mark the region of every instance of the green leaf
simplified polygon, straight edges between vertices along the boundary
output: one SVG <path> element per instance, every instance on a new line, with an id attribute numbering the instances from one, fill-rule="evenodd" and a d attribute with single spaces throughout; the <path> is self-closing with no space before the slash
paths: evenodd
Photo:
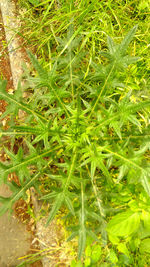
<path id="1" fill-rule="evenodd" d="M 129 168 L 128 167 L 126 164 L 123 164 L 119 169 L 119 174 L 117 178 L 117 182 L 119 183 L 124 177 L 126 173 L 127 173 Z"/>
<path id="2" fill-rule="evenodd" d="M 112 248 L 109 253 L 109 259 L 113 264 L 114 262 L 114 264 L 118 262 L 118 259 L 116 254 L 114 250 Z"/>
<path id="3" fill-rule="evenodd" d="M 91 259 L 89 257 L 85 259 L 84 262 L 84 267 L 92 266 L 91 265 Z"/>
<path id="4" fill-rule="evenodd" d="M 97 126 L 96 129 L 98 132 L 102 127 L 102 126 L 110 124 L 111 122 L 116 120 L 117 119 L 121 118 L 125 116 L 125 119 L 128 120 L 128 113 L 134 113 L 147 107 L 150 106 L 150 101 L 148 100 L 149 101 L 144 101 L 139 103 L 133 104 L 129 103 L 129 104 L 124 105 L 124 108 L 121 108 L 118 112 L 114 112 L 113 115 L 111 112 L 110 116 L 106 117 L 106 118 L 99 121 Z"/>
<path id="5" fill-rule="evenodd" d="M 49 199 L 57 197 L 58 193 L 59 192 L 52 192 L 50 193 L 45 195 L 40 198 L 42 200 L 49 200 Z"/>
<path id="6" fill-rule="evenodd" d="M 97 263 L 100 259 L 102 254 L 102 250 L 100 245 L 96 244 L 95 245 L 94 244 L 92 248 L 91 259 L 92 259 L 92 263 Z"/>
<path id="7" fill-rule="evenodd" d="M 97 161 L 96 163 L 93 159 L 91 162 L 91 176 L 93 180 L 94 178 L 94 177 L 97 165 Z"/>
<path id="8" fill-rule="evenodd" d="M 3 175 L 8 174 L 15 171 L 20 169 L 26 166 L 30 166 L 29 165 L 34 163 L 36 162 L 38 163 L 40 159 L 50 155 L 52 151 L 52 150 L 48 149 L 50 150 L 47 150 L 43 151 L 43 153 L 30 156 L 27 157 L 19 162 L 15 162 L 17 163 L 13 166 L 8 164 L 6 169 L 4 166 L 7 166 L 3 164 L 2 165 L 1 167 L 4 168 L 0 171 L 0 175 Z M 56 150 L 56 147 L 55 148 Z"/>
<path id="9" fill-rule="evenodd" d="M 117 245 L 117 247 L 118 251 L 124 254 L 129 257 L 130 254 L 128 249 L 127 248 L 126 244 L 125 243 L 121 243 Z"/>
<path id="10" fill-rule="evenodd" d="M 141 218 L 144 222 L 144 227 L 148 230 L 149 229 L 150 231 L 150 212 L 148 211 L 142 210 L 142 213 Z"/>
<path id="11" fill-rule="evenodd" d="M 1 91 L 5 92 L 7 84 L 7 81 L 5 80 L 0 79 L 0 91 Z"/>
<path id="12" fill-rule="evenodd" d="M 150 253 L 150 238 L 147 238 L 141 241 L 139 249 L 141 254 L 148 253 Z"/>
<path id="13" fill-rule="evenodd" d="M 111 37 L 109 35 L 107 38 L 107 43 L 109 50 L 111 54 L 114 54 L 116 50 L 115 46 L 116 48 L 116 46 Z"/>
<path id="14" fill-rule="evenodd" d="M 47 73 L 39 63 L 39 62 L 35 56 L 28 50 L 27 49 L 27 53 L 34 67 L 38 73 L 42 80 L 42 81 L 40 82 L 43 82 L 43 80 L 46 81 L 47 81 L 48 77 L 48 74 Z"/>
<path id="15" fill-rule="evenodd" d="M 65 195 L 65 201 L 68 208 L 70 212 L 74 215 L 75 215 L 75 212 L 71 201 L 69 197 L 66 195 L 67 193 Z"/>
<path id="16" fill-rule="evenodd" d="M 122 139 L 120 128 L 119 122 L 115 121 L 113 121 L 112 123 L 111 121 L 110 127 L 113 127 L 114 130 L 120 139 Z"/>
<path id="17" fill-rule="evenodd" d="M 106 151 L 113 155 L 117 158 L 121 159 L 122 160 L 129 166 L 135 169 L 136 171 L 139 170 L 141 175 L 141 182 L 145 190 L 150 197 L 150 185 L 148 180 L 149 178 L 149 174 L 147 170 L 146 170 L 141 166 L 129 158 L 125 157 L 124 155 L 120 155 L 120 154 L 109 149 L 104 147 L 104 151 Z"/>
<path id="18" fill-rule="evenodd" d="M 71 241 L 73 239 L 78 235 L 78 231 L 74 231 L 69 237 L 67 240 L 67 242 Z"/>
<path id="19" fill-rule="evenodd" d="M 25 133 L 29 134 L 27 133 L 32 134 L 38 134 L 42 133 L 42 129 L 38 127 L 23 126 L 13 126 L 13 129 L 20 131 L 22 131 L 22 134 L 27 134 Z"/>
<path id="20" fill-rule="evenodd" d="M 28 0 L 32 5 L 36 6 L 40 4 L 40 0 Z"/>
<path id="21" fill-rule="evenodd" d="M 102 217 L 98 214 L 92 211 L 93 210 L 87 210 L 86 208 L 86 214 L 87 216 L 92 218 L 100 222 L 102 222 Z"/>
<path id="22" fill-rule="evenodd" d="M 145 190 L 150 197 L 150 175 L 148 175 L 148 173 L 144 171 L 143 171 L 141 175 L 141 182 Z"/>
<path id="23" fill-rule="evenodd" d="M 54 218 L 60 208 L 64 201 L 65 195 L 64 197 L 64 193 L 59 193 L 57 196 L 55 201 L 53 205 L 47 220 L 46 226 L 48 226 L 48 225 Z"/>
<path id="24" fill-rule="evenodd" d="M 81 184 L 81 207 L 79 215 L 79 226 L 80 226 L 79 230 L 78 247 L 78 259 L 81 259 L 81 257 L 85 248 L 86 244 L 86 235 L 85 218 L 85 208 L 84 201 L 85 203 L 84 192 L 84 187 L 82 182 Z"/>
<path id="25" fill-rule="evenodd" d="M 131 122 L 139 127 L 141 127 L 141 123 L 139 121 L 136 117 L 136 116 L 133 115 L 129 115 L 128 118 L 130 122 L 131 120 Z"/>
<path id="26" fill-rule="evenodd" d="M 71 262 L 71 266 L 69 267 L 83 267 L 83 266 L 81 262 L 82 261 L 76 261 L 74 260 Z"/>
<path id="27" fill-rule="evenodd" d="M 128 47 L 128 46 L 132 40 L 137 30 L 138 26 L 137 25 L 133 27 L 127 34 L 119 46 L 119 48 L 121 52 L 121 54 L 124 54 L 126 51 Z"/>
<path id="28" fill-rule="evenodd" d="M 110 234 L 109 237 L 110 242 L 115 245 L 117 245 L 120 241 L 120 240 L 117 236 Z"/>
<path id="29" fill-rule="evenodd" d="M 120 213 L 113 217 L 109 222 L 107 226 L 107 230 L 110 236 L 111 234 L 114 236 L 121 236 L 126 237 L 136 232 L 140 224 L 140 217 L 139 213 L 133 213 L 132 211 L 128 210 L 128 211 Z"/>
<path id="30" fill-rule="evenodd" d="M 78 259 L 80 259 L 85 248 L 86 244 L 86 231 L 85 227 L 82 227 L 79 231 L 78 247 Z"/>
<path id="31" fill-rule="evenodd" d="M 88 245 L 85 250 L 85 253 L 86 257 L 91 257 L 92 249 L 91 245 Z"/>
<path id="32" fill-rule="evenodd" d="M 95 241 L 99 242 L 99 240 L 97 236 L 92 230 L 86 229 L 87 235 L 89 236 Z"/>
<path id="33" fill-rule="evenodd" d="M 7 92 L 1 91 L 0 92 L 0 98 L 5 100 L 6 102 L 10 103 L 10 106 L 9 104 L 7 108 L 9 111 L 10 114 L 12 110 L 14 113 L 14 108 L 15 110 L 18 109 L 16 110 L 20 109 L 23 110 L 37 118 L 38 117 L 40 117 L 42 120 L 47 121 L 47 119 L 30 107 L 28 103 L 28 105 L 23 103 L 16 98 L 15 99 L 15 95 L 14 94 L 14 96 L 9 95 Z M 17 93 L 17 92 L 16 90 L 15 94 Z"/>

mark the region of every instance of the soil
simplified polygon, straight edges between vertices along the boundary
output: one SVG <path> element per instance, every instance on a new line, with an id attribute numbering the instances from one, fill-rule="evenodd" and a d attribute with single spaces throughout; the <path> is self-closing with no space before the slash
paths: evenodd
<path id="1" fill-rule="evenodd" d="M 6 42 L 5 37 L 5 32 L 3 26 L 2 15 L 0 10 L 0 77 L 8 81 L 7 86 L 7 90 L 10 89 L 14 89 L 13 84 L 12 75 L 10 65 L 8 51 Z M 2 107 L 3 109 L 3 104 Z"/>
<path id="2" fill-rule="evenodd" d="M 36 253 L 40 250 L 38 242 L 35 239 L 36 228 L 35 223 L 33 219 L 29 214 L 29 210 L 33 210 L 33 206 L 31 202 L 27 203 L 22 199 L 17 201 L 13 208 L 13 213 L 11 216 L 7 213 L 6 213 L 0 217 L 0 267 L 14 267 L 18 264 L 22 262 L 22 260 L 18 260 L 19 257 L 23 257 L 24 255 Z M 7 91 L 14 90 L 13 82 L 10 64 L 9 57 L 3 24 L 1 10 L 0 12 L 0 78 L 7 80 Z M 0 185 L 0 195 L 6 197 L 10 197 L 11 193 L 9 189 L 6 185 Z M 5 112 L 7 104 L 4 100 L 0 100 L 0 114 Z M 6 161 L 7 159 L 6 155 L 3 149 L 0 152 L 0 161 Z M 36 262 L 25 266 L 38 267 L 42 267 L 41 261 L 36 261 Z M 14 174 L 9 175 L 8 180 L 14 180 L 14 182 L 18 183 L 18 177 Z M 7 142 L 8 148 L 10 149 L 9 137 L 5 137 L 7 138 L 1 139 L 1 143 Z M 19 144 L 15 144 L 14 147 L 15 151 L 18 145 Z M 5 118 L 6 123 L 8 118 Z"/>
<path id="3" fill-rule="evenodd" d="M 7 90 L 12 89 L 14 89 L 10 65 L 8 52 L 5 39 L 5 32 L 3 26 L 1 11 L 0 9 L 0 78 L 1 78 L 8 81 L 7 86 Z M 5 110 L 7 105 L 5 101 L 4 100 L 0 100 L 0 114 L 2 114 Z"/>

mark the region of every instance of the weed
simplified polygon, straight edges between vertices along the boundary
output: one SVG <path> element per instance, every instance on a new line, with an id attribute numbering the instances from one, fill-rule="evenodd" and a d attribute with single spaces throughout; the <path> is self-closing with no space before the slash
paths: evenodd
<path id="1" fill-rule="evenodd" d="M 125 73 L 129 65 L 137 62 L 140 58 L 127 55 L 127 49 L 137 29 L 137 25 L 131 29 L 120 44 L 116 44 L 111 37 L 107 38 L 108 51 L 100 52 L 100 56 L 106 58 L 104 64 L 100 64 L 100 58 L 97 63 L 92 57 L 88 69 L 86 65 L 86 52 L 83 45 L 84 40 L 77 36 L 80 30 L 74 30 L 73 20 L 70 24 L 65 38 L 57 38 L 58 45 L 57 52 L 53 57 L 50 70 L 47 66 L 43 67 L 32 53 L 28 51 L 28 55 L 37 73 L 33 75 L 27 73 L 28 90 L 32 92 L 32 100 L 23 98 L 21 84 L 12 96 L 5 91 L 6 81 L 1 81 L 0 98 L 8 102 L 7 110 L 1 117 L 10 116 L 9 129 L 1 131 L 1 135 L 7 135 L 13 138 L 21 136 L 24 143 L 15 153 L 5 147 L 5 151 L 9 158 L 8 162 L 0 164 L 1 183 L 6 183 L 10 188 L 13 194 L 8 198 L 0 197 L 2 204 L 0 215 L 12 208 L 12 205 L 20 198 L 26 199 L 26 191 L 33 186 L 39 194 L 39 199 L 49 202 L 50 210 L 47 225 L 64 205 L 68 211 L 67 219 L 74 218 L 75 225 L 69 225 L 69 229 L 72 233 L 68 240 L 71 240 L 78 235 L 78 260 L 83 259 L 83 254 L 89 237 L 96 242 L 92 253 L 86 251 L 86 266 L 90 266 L 103 261 L 113 264 L 128 265 L 136 264 L 134 257 L 140 247 L 140 255 L 146 254 L 149 241 L 150 226 L 149 203 L 150 190 L 149 179 L 149 165 L 147 152 L 149 148 L 149 117 L 148 108 L 150 104 L 150 100 L 144 100 L 137 94 L 136 90 L 129 90 L 124 83 Z M 19 179 L 19 184 L 7 181 L 7 175 L 15 172 Z M 45 177 L 47 181 L 49 191 L 43 195 L 41 181 Z M 19 110 L 25 111 L 24 122 L 19 121 Z"/>
<path id="2" fill-rule="evenodd" d="M 144 88 L 145 82 L 148 81 L 149 71 L 149 55 L 148 51 L 149 47 L 149 16 L 150 2 L 148 1 L 131 0 L 127 1 L 122 0 L 120 1 L 105 0 L 99 1 L 95 0 L 89 1 L 53 1 L 45 0 L 36 1 L 36 5 L 28 3 L 30 1 L 18 0 L 23 9 L 19 8 L 22 26 L 20 29 L 20 33 L 24 38 L 24 42 L 43 59 L 44 58 L 48 65 L 51 60 L 52 54 L 55 50 L 58 44 L 57 37 L 63 37 L 67 30 L 72 18 L 74 18 L 74 24 L 76 29 L 80 28 L 79 35 L 84 36 L 84 41 L 82 45 L 89 52 L 86 60 L 89 65 L 92 57 L 97 58 L 99 57 L 99 50 L 106 49 L 105 37 L 108 35 L 112 36 L 119 42 L 123 35 L 134 25 L 139 24 L 139 30 L 132 50 L 130 53 L 135 54 L 135 53 L 144 58 L 143 61 L 138 62 L 138 67 L 129 68 L 127 73 L 125 73 L 127 81 L 133 84 L 138 89 Z"/>

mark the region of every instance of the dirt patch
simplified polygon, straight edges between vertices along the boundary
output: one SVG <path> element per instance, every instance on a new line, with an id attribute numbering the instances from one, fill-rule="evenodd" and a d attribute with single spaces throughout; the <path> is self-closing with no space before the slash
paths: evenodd
<path id="1" fill-rule="evenodd" d="M 32 214 L 34 214 L 34 209 L 33 205 L 30 200 L 29 198 L 28 202 L 30 203 L 25 202 L 23 199 L 21 199 L 17 201 L 14 206 L 14 213 L 16 217 L 17 217 L 19 221 L 26 225 L 26 228 L 29 233 L 30 231 L 31 236 L 30 241 L 30 252 L 29 250 L 28 254 L 33 254 L 39 252 L 40 252 L 39 243 L 36 238 L 36 225 L 34 220 L 31 215 Z M 31 264 L 30 263 L 30 267 L 41 267 L 43 266 L 40 260 L 39 260 L 35 262 Z M 30 195 L 30 191 L 28 191 L 29 197 Z"/>
<path id="2" fill-rule="evenodd" d="M 0 267 L 8 266 L 6 267 L 15 266 L 21 262 L 17 258 L 21 257 L 26 254 L 31 254 L 36 253 L 40 251 L 38 241 L 32 242 L 35 238 L 36 229 L 35 222 L 31 216 L 30 217 L 29 211 L 32 210 L 33 206 L 30 202 L 28 204 L 22 199 L 15 203 L 13 215 L 9 216 L 7 213 L 0 217 L 0 227 L 1 231 L 0 236 Z M 3 25 L 2 15 L 0 9 L 0 78 L 7 81 L 7 91 L 14 90 L 13 80 L 12 76 L 10 63 L 9 58 L 8 48 L 6 40 L 5 31 Z M 7 186 L 4 185 L 0 187 L 0 195 L 4 195 L 2 196 L 7 197 L 12 194 Z M 0 100 L 0 114 L 3 114 L 5 112 L 7 104 L 4 100 Z M 0 161 L 4 162 L 8 159 L 5 151 L 1 148 L 0 155 Z M 19 180 L 15 173 L 13 173 L 8 176 L 8 181 L 13 180 L 17 185 Z M 4 137 L 0 139 L 3 146 L 7 142 L 8 149 L 10 149 L 10 142 L 9 137 Z M 31 264 L 26 266 L 38 267 L 42 267 L 41 261 L 37 261 Z M 25 56 L 25 50 L 22 46 L 21 52 L 25 58 L 25 61 L 27 61 L 27 56 Z M 14 145 L 14 153 L 18 147 L 17 141 Z M 21 46 L 21 40 L 19 40 L 20 48 Z M 7 125 L 7 118 L 5 118 L 6 123 Z"/>
<path id="3" fill-rule="evenodd" d="M 4 30 L 2 17 L 1 10 L 0 13 L 0 77 L 7 80 L 8 81 L 7 86 L 7 91 L 8 89 L 12 89 L 14 88 L 13 83 L 11 69 L 10 65 L 9 58 L 8 50 L 6 41 L 5 32 Z M 0 104 L 0 108 L 3 109 L 3 104 Z"/>
<path id="4" fill-rule="evenodd" d="M 14 89 L 11 70 L 9 59 L 9 56 L 7 46 L 3 24 L 1 10 L 0 11 L 0 78 L 8 81 L 7 86 L 7 90 L 12 89 Z M 4 100 L 0 100 L 0 114 L 2 114 L 6 109 L 7 104 L 6 103 Z"/>

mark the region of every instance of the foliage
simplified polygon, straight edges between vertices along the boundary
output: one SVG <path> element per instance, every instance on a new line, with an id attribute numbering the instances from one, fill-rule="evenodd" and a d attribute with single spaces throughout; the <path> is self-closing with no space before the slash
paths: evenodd
<path id="1" fill-rule="evenodd" d="M 144 264 L 148 264 L 146 254 L 148 250 L 150 235 L 150 205 L 149 162 L 148 158 L 149 142 L 149 112 L 150 100 L 144 100 L 133 90 L 128 90 L 124 81 L 124 74 L 128 66 L 136 62 L 140 58 L 127 55 L 127 49 L 135 34 L 137 26 L 131 29 L 120 44 L 116 44 L 111 37 L 107 37 L 108 51 L 100 52 L 100 56 L 106 58 L 103 65 L 91 58 L 91 63 L 87 70 L 85 62 L 86 58 L 86 52 L 83 48 L 83 41 L 78 35 L 79 29 L 75 30 L 72 22 L 69 27 L 65 38 L 58 38 L 57 56 L 53 54 L 51 68 L 43 67 L 32 53 L 28 51 L 29 57 L 36 71 L 34 76 L 27 70 L 26 76 L 27 82 L 25 91 L 28 97 L 23 97 L 24 89 L 19 85 L 13 96 L 6 92 L 6 82 L 1 80 L 0 89 L 0 98 L 5 100 L 8 104 L 6 112 L 1 117 L 9 116 L 9 128 L 4 130 L 2 125 L 1 135 L 12 137 L 12 149 L 4 148 L 8 158 L 7 162 L 0 164 L 1 183 L 6 183 L 10 188 L 13 194 L 8 198 L 0 197 L 2 204 L 0 211 L 1 215 L 12 207 L 16 200 L 26 197 L 26 191 L 31 187 L 35 187 L 40 199 L 48 202 L 50 210 L 48 217 L 47 224 L 51 221 L 62 207 L 66 207 L 68 211 L 67 218 L 73 218 L 74 225 L 70 225 L 69 229 L 72 233 L 68 240 L 78 236 L 78 259 L 85 261 L 85 266 L 96 266 L 97 262 L 103 266 L 110 266 L 114 264 L 131 266 L 133 264 L 141 266 L 145 260 Z M 18 151 L 13 150 L 13 144 L 18 137 L 23 139 Z M 8 174 L 15 173 L 18 177 L 19 183 L 7 180 Z M 45 189 L 44 195 L 41 182 L 44 177 L 48 180 L 48 185 Z M 92 239 L 93 250 L 91 252 L 88 243 L 88 238 Z M 24 111 L 24 119 L 20 118 L 20 110 Z M 139 252 L 140 254 L 137 264 L 136 257 Z M 82 255 L 86 247 L 85 259 Z"/>
<path id="2" fill-rule="evenodd" d="M 99 58 L 99 50 L 106 49 L 106 35 L 112 36 L 119 42 L 121 37 L 134 25 L 139 24 L 139 29 L 133 46 L 132 53 L 144 58 L 143 60 L 138 62 L 137 65 L 132 65 L 124 74 L 128 83 L 133 88 L 137 90 L 142 88 L 143 93 L 148 92 L 148 88 L 149 84 L 148 80 L 149 74 L 149 36 L 150 28 L 149 17 L 150 1 L 144 0 L 127 0 L 129 1 L 121 0 L 112 1 L 114 0 L 103 0 L 99 1 L 95 0 L 78 1 L 64 0 L 47 0 L 33 1 L 40 4 L 30 4 L 29 1 L 22 0 L 18 0 L 19 4 L 19 10 L 21 22 L 21 28 L 19 29 L 19 33 L 23 38 L 24 44 L 37 54 L 45 63 L 50 65 L 51 59 L 53 52 L 56 52 L 56 48 L 58 44 L 57 37 L 64 37 L 72 17 L 74 20 L 75 28 L 79 30 L 79 34 L 85 36 L 82 45 L 89 52 L 86 58 L 86 63 L 90 65 L 92 57 Z"/>

